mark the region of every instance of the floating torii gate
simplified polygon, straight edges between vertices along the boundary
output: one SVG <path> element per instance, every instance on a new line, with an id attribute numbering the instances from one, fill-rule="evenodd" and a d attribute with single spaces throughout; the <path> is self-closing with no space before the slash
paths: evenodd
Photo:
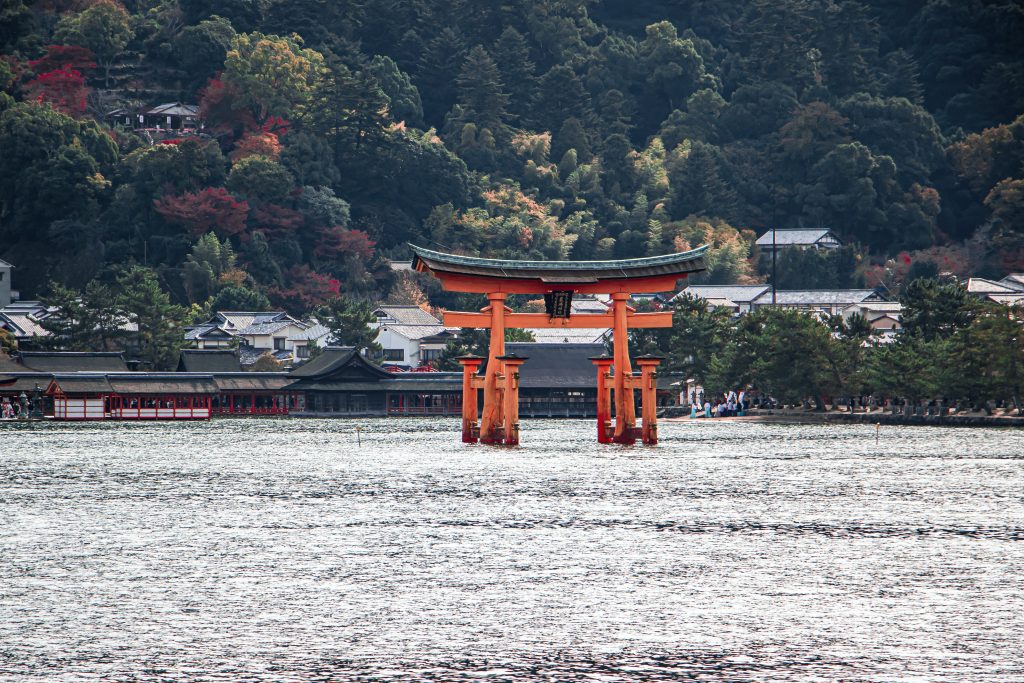
<path id="1" fill-rule="evenodd" d="M 484 357 L 466 355 L 458 359 L 463 367 L 463 441 L 511 445 L 519 444 L 518 397 L 520 365 L 528 359 L 505 353 L 504 331 L 508 328 L 612 328 L 614 355 L 591 358 L 597 369 L 597 390 L 598 442 L 633 444 L 639 435 L 645 444 L 657 444 L 656 413 L 656 368 L 662 359 L 648 355 L 636 359 L 642 374 L 634 377 L 628 353 L 628 328 L 671 328 L 672 312 L 638 313 L 626 304 L 632 293 L 672 291 L 679 279 L 704 270 L 706 245 L 691 251 L 654 257 L 603 261 L 511 261 L 464 256 L 433 251 L 410 245 L 414 253 L 413 266 L 417 271 L 432 273 L 447 291 L 485 294 L 490 304 L 477 313 L 444 311 L 444 326 L 490 329 L 488 359 L 483 377 L 477 374 Z M 610 295 L 612 303 L 610 312 L 570 315 L 573 293 Z M 514 313 L 504 303 L 509 294 L 543 294 L 546 306 L 546 313 Z M 633 390 L 641 390 L 642 428 L 637 429 Z M 483 405 L 478 424 L 477 389 L 483 389 Z M 611 425 L 613 399 L 615 408 L 615 425 Z"/>

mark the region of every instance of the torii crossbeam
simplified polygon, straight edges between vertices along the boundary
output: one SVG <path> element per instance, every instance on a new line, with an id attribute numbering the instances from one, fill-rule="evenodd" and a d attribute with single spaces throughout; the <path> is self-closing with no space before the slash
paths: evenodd
<path id="1" fill-rule="evenodd" d="M 628 353 L 628 328 L 671 328 L 672 312 L 638 313 L 626 304 L 632 294 L 673 291 L 678 280 L 705 269 L 706 245 L 688 252 L 643 258 L 605 261 L 511 261 L 446 254 L 411 245 L 414 255 L 413 268 L 436 276 L 445 290 L 485 294 L 490 304 L 479 312 L 444 312 L 445 326 L 490 329 L 489 356 L 483 377 L 476 374 L 484 358 L 469 355 L 459 359 L 463 366 L 463 441 L 515 445 L 519 442 L 518 405 L 519 366 L 528 359 L 504 354 L 504 330 L 510 328 L 612 328 L 614 357 L 603 356 L 592 359 L 597 368 L 598 402 L 598 442 L 633 444 L 639 435 L 645 444 L 656 444 L 656 368 L 661 358 L 638 357 L 641 374 L 634 377 Z M 577 293 L 610 295 L 612 302 L 610 312 L 594 314 L 571 314 L 572 295 Z M 509 294 L 543 294 L 547 313 L 514 313 L 504 303 Z M 637 430 L 633 390 L 641 390 L 643 426 Z M 477 389 L 483 389 L 483 408 L 477 423 Z M 614 391 L 615 425 L 611 424 Z"/>

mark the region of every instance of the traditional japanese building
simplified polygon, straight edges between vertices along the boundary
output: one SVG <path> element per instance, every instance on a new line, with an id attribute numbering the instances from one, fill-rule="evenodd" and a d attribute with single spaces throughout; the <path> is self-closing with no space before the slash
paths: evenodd
<path id="1" fill-rule="evenodd" d="M 371 362 L 352 347 L 327 347 L 314 359 L 289 373 L 293 380 L 285 389 L 290 392 L 302 392 L 304 396 L 304 407 L 301 414 L 322 416 L 392 415 L 461 415 L 462 373 L 392 373 Z"/>

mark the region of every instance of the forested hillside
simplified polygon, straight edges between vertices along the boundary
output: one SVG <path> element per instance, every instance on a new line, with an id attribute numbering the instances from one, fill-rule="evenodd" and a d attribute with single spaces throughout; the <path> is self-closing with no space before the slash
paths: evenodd
<path id="1" fill-rule="evenodd" d="M 419 299 L 417 284 L 396 279 L 385 259 L 408 258 L 407 242 L 484 256 L 546 259 L 632 257 L 713 244 L 708 281 L 733 282 L 759 278 L 752 239 L 766 228 L 828 227 L 849 244 L 809 286 L 894 283 L 915 267 L 993 275 L 1024 266 L 1024 6 L 1010 0 L 885 1 L 759 0 L 744 2 L 585 0 L 174 0 L 117 3 L 112 0 L 3 0 L 0 23 L 0 257 L 14 264 L 24 299 L 43 294 L 51 280 L 81 291 L 92 281 L 114 283 L 129 265 L 149 265 L 176 301 L 237 309 L 279 305 L 298 315 L 342 292 L 361 298 Z M 129 129 L 110 126 L 109 112 L 168 102 L 201 104 L 204 132 L 154 143 Z"/>

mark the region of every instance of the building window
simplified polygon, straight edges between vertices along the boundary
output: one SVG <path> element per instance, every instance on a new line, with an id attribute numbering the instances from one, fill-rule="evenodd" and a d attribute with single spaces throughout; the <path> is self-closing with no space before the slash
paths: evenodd
<path id="1" fill-rule="evenodd" d="M 421 349 L 421 357 L 424 362 L 430 362 L 439 359 L 444 349 Z"/>
<path id="2" fill-rule="evenodd" d="M 309 357 L 309 349 L 307 345 L 302 345 L 296 347 L 297 358 L 304 359 Z"/>
<path id="3" fill-rule="evenodd" d="M 383 358 L 387 361 L 404 361 L 405 358 L 404 353 L 404 349 L 384 349 Z"/>
<path id="4" fill-rule="evenodd" d="M 276 350 L 284 350 L 285 346 L 286 338 L 282 337 L 273 337 L 273 348 Z"/>

